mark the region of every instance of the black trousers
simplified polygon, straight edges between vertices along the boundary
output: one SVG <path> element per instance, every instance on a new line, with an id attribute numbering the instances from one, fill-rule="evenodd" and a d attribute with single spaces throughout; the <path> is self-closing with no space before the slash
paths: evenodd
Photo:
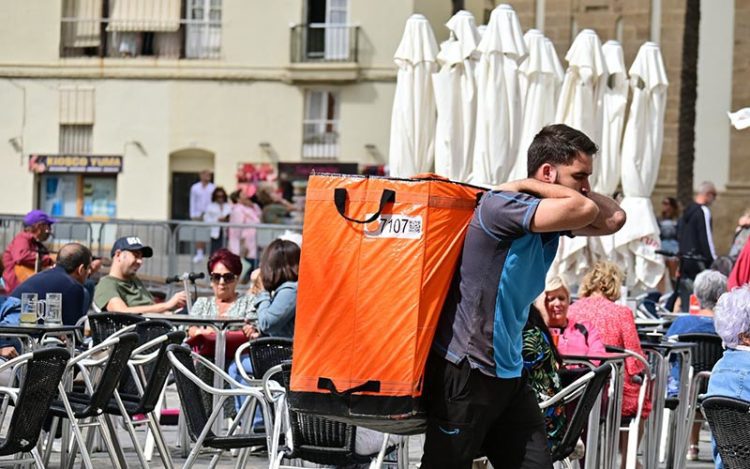
<path id="1" fill-rule="evenodd" d="M 426 367 L 424 393 L 428 414 L 428 423 L 421 469 L 442 468 L 458 469 L 471 467 L 473 459 L 485 455 L 496 469 L 535 468 L 551 469 L 552 463 L 546 439 L 544 421 L 535 394 L 529 386 L 525 374 L 522 378 L 506 379 L 491 377 L 471 368 L 467 359 L 456 365 L 440 357 L 431 354 Z"/>

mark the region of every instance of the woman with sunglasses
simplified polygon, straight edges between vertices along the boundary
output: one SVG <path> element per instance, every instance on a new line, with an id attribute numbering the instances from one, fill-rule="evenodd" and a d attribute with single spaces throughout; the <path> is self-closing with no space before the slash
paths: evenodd
<path id="1" fill-rule="evenodd" d="M 196 300 L 189 314 L 197 316 L 233 317 L 246 318 L 252 322 L 256 319 L 252 302 L 252 298 L 245 295 L 239 295 L 236 290 L 242 269 L 242 263 L 240 257 L 226 249 L 218 249 L 209 259 L 207 264 L 211 285 L 214 295 L 210 297 L 201 297 Z M 214 333 L 203 327 L 193 327 L 187 333 L 191 337 L 201 334 Z"/>

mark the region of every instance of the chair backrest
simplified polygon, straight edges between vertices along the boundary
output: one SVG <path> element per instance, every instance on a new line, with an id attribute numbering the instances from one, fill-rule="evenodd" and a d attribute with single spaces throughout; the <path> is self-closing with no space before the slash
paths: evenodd
<path id="1" fill-rule="evenodd" d="M 593 370 L 594 376 L 587 384 L 583 392 L 577 401 L 575 409 L 566 429 L 562 439 L 554 451 L 552 455 L 554 461 L 558 461 L 563 459 L 570 455 L 575 449 L 578 440 L 584 428 L 587 424 L 589 415 L 598 397 L 608 380 L 612 369 L 610 365 L 604 364 Z"/>
<path id="2" fill-rule="evenodd" d="M 138 347 L 158 337 L 165 335 L 175 329 L 174 326 L 167 321 L 161 320 L 149 320 L 136 323 L 133 332 L 137 334 L 139 339 Z M 130 373 L 126 373 L 123 378 L 117 390 L 122 394 L 129 395 L 138 395 L 138 389 Z M 153 366 L 153 362 L 144 366 L 145 376 L 150 375 Z M 157 346 L 143 353 L 149 353 L 156 350 Z"/>
<path id="3" fill-rule="evenodd" d="M 172 364 L 172 368 L 174 375 L 178 392 L 183 409 L 187 409 L 185 413 L 188 430 L 193 441 L 196 441 L 204 429 L 208 422 L 208 417 L 206 410 L 202 404 L 202 397 L 201 390 L 191 378 L 198 379 L 190 349 L 181 345 L 172 344 L 167 347 L 167 351 L 171 353 L 174 357 L 192 376 L 187 376 L 183 371 Z M 215 436 L 212 430 L 208 430 L 207 438 L 211 438 Z"/>
<path id="4" fill-rule="evenodd" d="M 135 333 L 129 332 L 121 335 L 118 342 L 111 347 L 108 359 L 89 401 L 89 405 L 79 413 L 78 417 L 86 417 L 100 415 L 108 405 L 123 376 L 128 370 L 127 365 L 133 350 L 138 346 L 138 337 Z"/>
<path id="5" fill-rule="evenodd" d="M 94 345 L 100 344 L 114 333 L 125 327 L 145 321 L 145 318 L 136 315 L 119 313 L 99 313 L 88 315 L 89 322 L 92 334 L 92 340 Z"/>
<path id="6" fill-rule="evenodd" d="M 292 359 L 292 339 L 275 337 L 266 337 L 256 339 L 250 342 L 248 348 L 253 369 L 253 376 L 260 380 L 269 369 L 284 362 Z"/>
<path id="7" fill-rule="evenodd" d="M 690 334 L 682 334 L 677 336 L 677 341 L 682 342 L 694 343 L 697 345 L 691 349 L 691 362 L 695 373 L 703 371 L 711 371 L 716 362 L 723 356 L 722 338 L 715 334 L 694 333 Z"/>
<path id="8" fill-rule="evenodd" d="M 144 388 L 144 392 L 138 407 L 138 413 L 147 413 L 154 410 L 165 384 L 170 371 L 170 363 L 166 352 L 169 345 L 175 344 L 179 345 L 185 340 L 185 333 L 182 331 L 175 331 L 167 333 L 167 340 L 161 343 L 157 356 L 149 365 L 151 370 L 146 374 L 147 380 Z"/>
<path id="9" fill-rule="evenodd" d="M 53 399 L 58 395 L 58 387 L 71 354 L 64 348 L 44 348 L 34 352 L 26 364 L 26 374 L 21 387 L 5 440 L 0 448 L 0 455 L 4 456 L 17 453 L 30 451 L 36 444 Z"/>
<path id="10" fill-rule="evenodd" d="M 719 396 L 711 396 L 703 400 L 702 408 L 708 422 L 723 463 L 724 467 L 728 469 L 744 469 L 750 467 L 750 402 L 732 398 Z"/>
<path id="11" fill-rule="evenodd" d="M 354 450 L 357 427 L 316 415 L 305 414 L 289 409 L 293 446 L 293 451 L 288 457 L 293 458 L 298 458 L 319 464 L 330 465 L 345 465 L 365 463 L 370 461 L 370 457 L 357 455 Z M 282 365 L 282 384 L 288 393 L 291 376 L 292 361 L 285 361 Z"/>

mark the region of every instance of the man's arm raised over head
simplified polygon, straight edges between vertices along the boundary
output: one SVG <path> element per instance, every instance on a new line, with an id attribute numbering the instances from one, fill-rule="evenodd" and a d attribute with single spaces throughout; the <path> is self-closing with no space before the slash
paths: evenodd
<path id="1" fill-rule="evenodd" d="M 498 190 L 529 193 L 541 199 L 530 224 L 531 231 L 538 233 L 549 232 L 572 231 L 583 228 L 591 224 L 598 215 L 599 210 L 596 204 L 589 198 L 574 190 L 561 185 L 543 182 L 532 178 L 504 183 L 496 188 Z"/>
<path id="2" fill-rule="evenodd" d="M 590 192 L 587 197 L 593 201 L 599 209 L 598 215 L 590 225 L 579 229 L 573 230 L 571 234 L 582 236 L 600 236 L 612 234 L 620 230 L 625 223 L 626 219 L 626 214 L 615 200 L 611 198 L 595 192 Z"/>

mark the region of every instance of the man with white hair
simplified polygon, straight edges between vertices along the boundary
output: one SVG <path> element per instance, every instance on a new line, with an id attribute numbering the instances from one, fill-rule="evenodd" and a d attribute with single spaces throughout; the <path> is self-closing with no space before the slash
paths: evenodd
<path id="1" fill-rule="evenodd" d="M 723 356 L 716 364 L 711 373 L 706 396 L 721 396 L 750 401 L 750 381 L 746 378 L 750 370 L 750 286 L 744 286 L 723 294 L 719 299 L 714 311 L 715 315 L 714 320 L 717 333 L 722 339 L 726 348 Z M 714 459 L 718 468 L 723 466 L 714 444 Z"/>
<path id="2" fill-rule="evenodd" d="M 694 286 L 694 294 L 698 300 L 700 309 L 698 313 L 679 317 L 673 322 L 667 332 L 668 336 L 691 333 L 702 333 L 715 334 L 714 322 L 713 318 L 714 314 L 713 310 L 720 296 L 727 291 L 727 277 L 718 271 L 711 270 L 707 270 L 698 274 L 695 279 Z"/>
<path id="3" fill-rule="evenodd" d="M 698 300 L 701 310 L 696 314 L 680 316 L 671 325 L 667 332 L 668 337 L 685 334 L 716 334 L 714 323 L 714 309 L 719 299 L 727 290 L 727 276 L 715 270 L 706 270 L 696 276 L 694 284 L 694 293 Z M 698 460 L 699 448 L 700 422 L 695 422 L 691 430 L 687 455 L 687 460 Z M 668 382 L 668 395 L 678 395 L 680 383 L 680 368 L 678 364 L 673 363 Z"/>
<path id="4" fill-rule="evenodd" d="M 697 274 L 709 267 L 717 256 L 712 235 L 712 220 L 710 207 L 717 197 L 717 190 L 712 182 L 702 182 L 699 187 L 693 202 L 686 207 L 678 223 L 678 238 L 680 261 L 680 280 L 679 291 L 682 311 L 687 312 L 689 307 L 689 297 Z"/>

